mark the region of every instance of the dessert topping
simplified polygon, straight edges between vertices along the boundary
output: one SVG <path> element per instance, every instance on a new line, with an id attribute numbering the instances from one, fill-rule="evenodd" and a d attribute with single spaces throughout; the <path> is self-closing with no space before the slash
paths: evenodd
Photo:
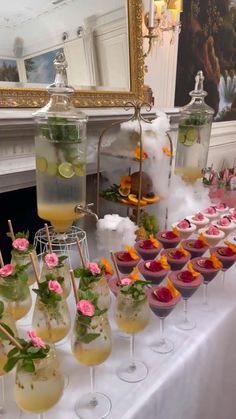
<path id="1" fill-rule="evenodd" d="M 217 224 L 221 226 L 226 226 L 226 227 L 230 225 L 231 223 L 231 221 L 229 217 L 228 216 L 224 216 L 222 217 L 218 220 Z"/>
<path id="2" fill-rule="evenodd" d="M 132 260 L 138 260 L 139 258 L 138 254 L 135 251 L 133 247 L 129 246 L 125 246 L 125 249 L 129 254 Z"/>
<path id="3" fill-rule="evenodd" d="M 178 238 L 179 237 L 179 233 L 175 227 L 171 230 L 173 231 L 168 231 L 164 232 L 161 236 L 164 238 L 169 240 Z"/>
<path id="4" fill-rule="evenodd" d="M 204 267 L 207 269 L 218 269 L 222 268 L 222 264 L 218 258 L 217 257 L 215 253 L 212 253 L 210 257 L 206 259 L 204 263 Z"/>
<path id="5" fill-rule="evenodd" d="M 167 287 L 161 287 L 154 290 L 153 293 L 158 300 L 162 302 L 166 302 L 167 303 L 173 299 L 172 295 L 170 291 Z"/>
<path id="6" fill-rule="evenodd" d="M 113 273 L 113 271 L 109 262 L 106 258 L 102 258 L 101 260 L 101 264 L 104 268 L 104 271 L 106 275 L 112 275 Z"/>
<path id="7" fill-rule="evenodd" d="M 224 243 L 227 247 L 227 248 L 231 249 L 234 254 L 236 254 L 236 246 L 230 242 L 228 241 L 224 241 Z"/>
<path id="8" fill-rule="evenodd" d="M 189 220 L 185 219 L 184 219 L 180 221 L 177 225 L 178 228 L 182 229 L 186 229 L 191 227 L 191 224 Z"/>
<path id="9" fill-rule="evenodd" d="M 194 270 L 191 262 L 189 261 L 187 264 L 187 271 L 191 273 L 193 277 L 196 277 L 200 275 L 200 273 Z"/>
<path id="10" fill-rule="evenodd" d="M 153 234 L 151 234 L 147 240 L 143 240 L 140 245 L 141 248 L 146 249 L 150 249 L 157 248 L 161 245 L 160 244 L 157 239 L 155 239 Z"/>
<path id="11" fill-rule="evenodd" d="M 210 226 L 206 231 L 207 234 L 209 235 L 218 236 L 220 234 L 220 230 L 215 226 Z"/>
<path id="12" fill-rule="evenodd" d="M 127 262 L 131 262 L 133 260 L 130 254 L 128 253 L 130 252 L 125 251 L 123 252 L 118 253 L 117 257 L 120 261 Z"/>
<path id="13" fill-rule="evenodd" d="M 144 267 L 152 272 L 158 272 L 162 270 L 169 270 L 170 268 L 170 267 L 167 261 L 167 257 L 165 256 L 161 256 L 159 260 L 155 260 L 148 262 L 145 263 Z"/>
<path id="14" fill-rule="evenodd" d="M 207 208 L 203 211 L 206 213 L 212 215 L 216 213 L 216 211 L 215 207 L 210 206 L 210 207 Z"/>
<path id="15" fill-rule="evenodd" d="M 185 271 L 183 271 L 178 274 L 178 279 L 185 283 L 189 283 L 194 281 L 195 279 L 195 278 L 192 273 L 187 270 Z"/>
<path id="16" fill-rule="evenodd" d="M 128 276 L 132 281 L 136 281 L 140 279 L 139 275 L 139 271 L 137 267 L 134 267 L 132 271 Z"/>
<path id="17" fill-rule="evenodd" d="M 192 216 L 193 220 L 198 221 L 203 221 L 205 217 L 204 216 L 200 211 L 199 213 L 196 213 L 193 217 Z"/>
<path id="18" fill-rule="evenodd" d="M 217 253 L 221 255 L 222 256 L 231 257 L 235 255 L 235 254 L 232 249 L 231 249 L 228 247 L 221 247 L 217 249 Z"/>
<path id="19" fill-rule="evenodd" d="M 220 203 L 218 204 L 214 207 L 218 210 L 225 210 L 226 206 L 227 207 L 225 203 Z"/>
<path id="20" fill-rule="evenodd" d="M 200 233 L 196 241 L 196 242 L 200 242 L 204 245 L 201 247 L 205 246 L 209 246 L 209 245 L 204 235 L 202 234 L 204 233 Z"/>

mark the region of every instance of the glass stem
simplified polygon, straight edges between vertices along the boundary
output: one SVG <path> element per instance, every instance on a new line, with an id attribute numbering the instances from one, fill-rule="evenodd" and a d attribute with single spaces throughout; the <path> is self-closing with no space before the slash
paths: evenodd
<path id="1" fill-rule="evenodd" d="M 94 407 L 97 406 L 98 403 L 96 398 L 94 390 L 95 384 L 95 369 L 94 367 L 90 367 L 90 382 L 91 392 L 92 398 L 91 396 L 90 406 Z"/>
<path id="2" fill-rule="evenodd" d="M 188 315 L 187 317 L 188 311 L 188 300 L 186 299 L 184 299 L 184 323 L 187 323 L 188 321 Z"/>
<path id="3" fill-rule="evenodd" d="M 38 416 L 38 419 L 44 419 L 44 413 L 40 413 Z"/>
<path id="4" fill-rule="evenodd" d="M 225 285 L 226 270 L 222 270 L 222 284 L 223 290 Z"/>
<path id="5" fill-rule="evenodd" d="M 165 331 L 164 322 L 165 318 L 163 317 L 161 317 L 160 320 L 160 326 L 161 342 L 164 343 L 165 343 Z"/>
<path id="6" fill-rule="evenodd" d="M 136 368 L 134 360 L 134 337 L 133 333 L 130 337 L 130 365 L 129 369 L 132 371 Z"/>
<path id="7" fill-rule="evenodd" d="M 204 282 L 204 297 L 203 304 L 206 305 L 208 304 L 208 283 Z"/>
<path id="8" fill-rule="evenodd" d="M 4 381 L 4 377 L 3 374 L 0 378 L 1 393 L 0 398 L 1 396 L 0 405 L 0 416 L 2 411 L 3 412 L 4 411 L 5 397 L 5 388 Z"/>

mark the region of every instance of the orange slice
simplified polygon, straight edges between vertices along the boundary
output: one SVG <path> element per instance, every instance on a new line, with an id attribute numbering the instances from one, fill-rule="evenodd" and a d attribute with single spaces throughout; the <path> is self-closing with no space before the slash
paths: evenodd
<path id="1" fill-rule="evenodd" d="M 152 203 L 156 203 L 160 201 L 160 197 L 159 196 L 155 196 L 151 198 L 146 197 L 142 197 L 142 201 L 146 201 L 144 202 L 149 203 L 151 204 Z"/>
<path id="2" fill-rule="evenodd" d="M 139 202 L 138 200 L 136 196 L 137 195 L 132 194 L 131 193 L 128 197 L 129 202 L 133 204 L 134 205 L 138 205 L 138 203 L 142 206 L 143 206 L 147 204 L 148 203 L 141 199 Z"/>
<path id="3" fill-rule="evenodd" d="M 118 201 L 124 204 L 130 204 L 130 201 L 126 199 L 123 198 Z"/>

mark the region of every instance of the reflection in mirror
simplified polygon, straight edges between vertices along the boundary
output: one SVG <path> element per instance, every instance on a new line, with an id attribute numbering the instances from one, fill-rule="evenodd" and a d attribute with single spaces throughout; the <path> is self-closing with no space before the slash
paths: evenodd
<path id="1" fill-rule="evenodd" d="M 10 0 L 1 4 L 0 27 L 0 86 L 13 87 L 43 87 L 53 82 L 54 76 L 53 60 L 58 51 L 64 51 L 68 65 L 67 74 L 69 84 L 80 90 L 130 91 L 130 75 L 127 0 L 23 0 Z"/>

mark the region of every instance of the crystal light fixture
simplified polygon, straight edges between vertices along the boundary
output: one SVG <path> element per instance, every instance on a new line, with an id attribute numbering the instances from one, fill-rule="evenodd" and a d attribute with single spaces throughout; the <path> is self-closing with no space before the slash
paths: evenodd
<path id="1" fill-rule="evenodd" d="M 149 12 L 145 16 L 144 21 L 147 29 L 147 33 L 143 36 L 149 40 L 148 50 L 144 55 L 145 59 L 151 51 L 154 43 L 156 40 L 160 46 L 164 45 L 164 41 L 163 34 L 166 31 L 172 31 L 172 34 L 170 42 L 173 43 L 174 41 L 176 31 L 181 29 L 180 14 L 183 10 L 183 0 L 150 0 L 149 5 Z"/>

